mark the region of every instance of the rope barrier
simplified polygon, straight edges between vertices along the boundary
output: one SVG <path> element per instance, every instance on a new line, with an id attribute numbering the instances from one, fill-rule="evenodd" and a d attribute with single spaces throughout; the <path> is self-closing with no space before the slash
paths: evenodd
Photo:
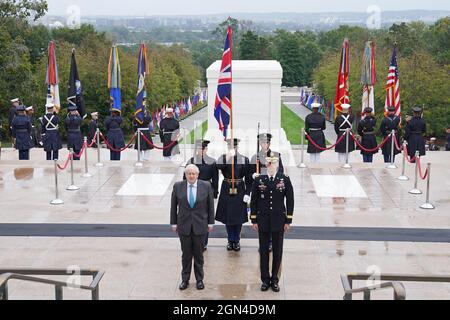
<path id="1" fill-rule="evenodd" d="M 171 148 L 177 144 L 178 143 L 177 139 L 176 141 L 172 141 L 168 146 L 164 147 L 160 147 L 155 145 L 141 132 L 141 135 L 144 140 L 149 146 L 159 150 L 166 150 Z"/>
<path id="2" fill-rule="evenodd" d="M 382 141 L 380 145 L 372 149 L 367 149 L 363 146 L 361 144 L 356 138 L 352 132 L 351 135 L 352 138 L 360 149 L 366 152 L 374 152 L 382 148 L 388 141 L 391 137 L 392 134 L 388 136 Z"/>
<path id="3" fill-rule="evenodd" d="M 404 147 L 403 153 L 404 152 L 406 156 L 406 160 L 410 163 L 415 163 L 416 159 L 416 157 L 414 157 L 410 158 L 408 153 L 406 145 Z"/>
<path id="4" fill-rule="evenodd" d="M 420 156 L 417 161 L 418 162 L 419 174 L 419 175 L 422 180 L 426 180 L 428 175 L 428 169 L 426 170 L 424 176 L 422 173 L 422 169 L 421 167 Z"/>
<path id="5" fill-rule="evenodd" d="M 79 154 L 76 154 L 74 151 L 74 154 L 73 154 L 75 158 L 81 158 L 84 153 L 86 148 L 87 148 L 87 144 L 85 143 L 84 143 L 82 148 Z"/>
<path id="6" fill-rule="evenodd" d="M 103 140 L 111 151 L 118 152 L 123 152 L 123 151 L 128 149 L 132 144 L 135 140 L 137 136 L 137 133 L 135 133 L 130 141 L 125 147 L 121 149 L 117 149 L 113 148 L 101 132 L 100 134 Z"/>
<path id="7" fill-rule="evenodd" d="M 318 145 L 317 144 L 309 135 L 310 134 L 306 133 L 305 134 L 309 142 L 311 142 L 314 147 L 322 151 L 325 151 L 330 150 L 334 148 L 341 142 L 345 139 L 345 134 L 340 137 L 335 144 L 327 148 L 324 148 Z"/>
<path id="8" fill-rule="evenodd" d="M 395 143 L 395 148 L 398 150 L 396 151 L 400 151 L 400 153 L 403 149 L 401 145 L 400 147 L 396 138 L 396 135 L 393 137 L 395 137 L 394 141 Z"/>
<path id="9" fill-rule="evenodd" d="M 91 143 L 88 147 L 88 148 L 92 148 L 96 143 L 97 131 L 96 133 L 92 139 Z"/>
<path id="10" fill-rule="evenodd" d="M 67 159 L 64 165 L 62 166 L 61 167 L 58 163 L 57 165 L 58 169 L 62 171 L 65 171 L 63 170 L 67 169 L 69 162 L 70 164 L 71 155 L 69 154 Z"/>

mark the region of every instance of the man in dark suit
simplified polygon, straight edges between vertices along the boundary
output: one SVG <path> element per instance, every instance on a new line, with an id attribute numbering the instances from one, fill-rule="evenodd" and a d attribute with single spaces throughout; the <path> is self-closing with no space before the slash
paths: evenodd
<path id="1" fill-rule="evenodd" d="M 194 258 L 194 271 L 197 283 L 197 289 L 202 291 L 205 287 L 203 282 L 204 278 L 204 267 L 203 246 L 205 237 L 208 232 L 212 232 L 214 224 L 214 200 L 213 189 L 210 183 L 205 181 L 199 180 L 199 170 L 197 166 L 193 165 L 187 165 L 185 172 L 187 181 L 182 181 L 175 184 L 173 190 L 171 200 L 171 220 L 172 230 L 177 233 L 180 239 L 182 252 L 182 282 L 179 287 L 180 290 L 185 290 L 189 287 L 192 265 L 192 261 Z"/>
<path id="2" fill-rule="evenodd" d="M 289 177 L 283 174 L 278 171 L 278 158 L 275 157 L 266 159 L 268 165 L 267 170 L 267 174 L 256 178 L 252 186 L 251 214 L 250 218 L 252 222 L 254 230 L 259 233 L 260 257 L 260 265 L 262 285 L 260 290 L 267 291 L 270 287 L 275 292 L 280 292 L 279 281 L 279 276 L 282 259 L 284 234 L 289 230 L 293 220 L 294 202 L 294 193 L 292 184 Z M 269 268 L 269 248 L 270 238 L 273 242 L 273 254 L 272 275 L 270 275 Z"/>

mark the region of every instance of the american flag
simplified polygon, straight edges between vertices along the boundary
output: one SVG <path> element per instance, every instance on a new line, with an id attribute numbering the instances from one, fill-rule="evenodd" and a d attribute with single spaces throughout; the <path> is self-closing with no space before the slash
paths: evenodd
<path id="1" fill-rule="evenodd" d="M 226 140 L 227 138 L 227 133 L 229 125 L 230 125 L 232 108 L 232 100 L 231 96 L 232 92 L 232 30 L 229 26 L 225 43 L 225 45 L 220 72 L 216 97 L 214 115 L 219 124 L 219 128 L 223 133 Z"/>
<path id="2" fill-rule="evenodd" d="M 394 46 L 394 51 L 392 57 L 387 81 L 386 94 L 385 113 L 388 114 L 388 107 L 394 106 L 396 109 L 395 115 L 400 116 L 401 114 L 401 107 L 400 90 L 400 86 L 399 73 L 397 59 L 397 50 Z"/>

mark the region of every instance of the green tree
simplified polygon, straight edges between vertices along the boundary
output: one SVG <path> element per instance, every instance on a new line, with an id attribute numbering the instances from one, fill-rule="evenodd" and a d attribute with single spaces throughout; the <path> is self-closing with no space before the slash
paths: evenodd
<path id="1" fill-rule="evenodd" d="M 0 18 L 6 18 L 25 19 L 32 18 L 35 22 L 39 19 L 44 16 L 48 9 L 47 1 L 43 0 L 2 0 L 0 3 Z"/>

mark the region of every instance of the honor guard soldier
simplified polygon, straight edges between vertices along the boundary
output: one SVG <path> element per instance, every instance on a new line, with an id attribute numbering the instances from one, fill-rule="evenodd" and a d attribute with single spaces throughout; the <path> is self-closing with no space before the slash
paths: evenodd
<path id="1" fill-rule="evenodd" d="M 426 154 L 425 145 L 425 141 L 423 136 L 426 132 L 426 124 L 422 116 L 422 107 L 416 107 L 412 109 L 414 114 L 412 118 L 407 124 L 405 130 L 405 139 L 408 143 L 408 153 L 411 158 L 415 157 L 416 151 L 419 151 L 420 156 L 425 156 Z"/>
<path id="2" fill-rule="evenodd" d="M 54 111 L 54 104 L 50 103 L 46 105 L 46 114 L 43 116 L 42 121 L 41 130 L 43 138 L 43 146 L 46 153 L 46 160 L 58 160 L 59 156 L 59 150 L 62 149 L 62 144 L 60 135 L 59 130 L 59 124 L 60 120 L 58 115 Z"/>
<path id="3" fill-rule="evenodd" d="M 250 218 L 254 228 L 259 234 L 260 267 L 262 284 L 261 290 L 266 291 L 271 287 L 274 292 L 280 292 L 279 281 L 279 277 L 282 260 L 284 235 L 289 229 L 293 219 L 294 207 L 294 193 L 292 184 L 290 178 L 278 171 L 278 158 L 267 158 L 268 167 L 267 174 L 259 177 L 254 181 L 252 189 L 251 210 L 251 214 Z M 273 252 L 272 275 L 269 271 L 269 247 L 271 238 L 273 245 Z"/>
<path id="4" fill-rule="evenodd" d="M 77 110 L 77 106 L 72 105 L 68 107 L 69 113 L 65 121 L 65 127 L 67 134 L 67 148 L 68 150 L 72 149 L 74 153 L 73 160 L 80 160 L 80 158 L 75 155 L 77 154 L 79 155 L 83 147 L 84 141 L 81 132 L 81 128 L 82 119 Z"/>
<path id="5" fill-rule="evenodd" d="M 35 125 L 34 108 L 33 106 L 30 106 L 26 108 L 26 113 L 29 118 L 32 125 L 32 138 L 34 146 L 38 148 L 42 148 L 43 145 L 42 144 L 41 134 L 39 130 L 41 128 L 37 128 Z"/>
<path id="6" fill-rule="evenodd" d="M 335 131 L 337 135 L 337 141 L 341 136 L 346 135 L 347 129 L 352 129 L 352 125 L 355 117 L 351 114 L 349 114 L 350 104 L 342 104 L 342 114 L 337 117 L 335 123 Z M 339 162 L 344 163 L 346 162 L 346 137 L 340 143 L 336 145 L 335 152 L 338 153 Z M 350 135 L 348 138 L 349 142 L 349 147 L 348 149 L 349 153 L 355 151 L 355 144 Z"/>
<path id="7" fill-rule="evenodd" d="M 125 147 L 125 141 L 123 132 L 121 127 L 123 120 L 121 116 L 121 111 L 114 109 L 111 112 L 111 116 L 108 116 L 105 120 L 105 127 L 107 131 L 107 140 L 110 146 L 116 150 L 119 150 Z M 110 149 L 110 161 L 120 161 L 121 157 L 121 152 Z"/>
<path id="8" fill-rule="evenodd" d="M 17 114 L 17 107 L 21 104 L 19 98 L 16 98 L 11 100 L 11 106 L 9 110 L 8 119 L 8 128 L 11 138 L 12 136 L 12 122 L 15 117 Z"/>
<path id="9" fill-rule="evenodd" d="M 284 174 L 284 169 L 281 158 L 281 154 L 277 152 L 271 150 L 271 143 L 273 136 L 270 134 L 265 133 L 259 135 L 258 138 L 260 150 L 258 155 L 253 155 L 251 162 L 252 177 L 253 179 L 258 175 L 263 175 L 267 173 L 266 158 L 269 157 L 276 157 L 280 159 L 279 171 Z"/>
<path id="10" fill-rule="evenodd" d="M 216 160 L 207 155 L 209 142 L 211 141 L 203 140 L 197 140 L 195 144 L 195 156 L 188 161 L 187 165 L 196 165 L 199 169 L 199 180 L 206 181 L 210 183 L 213 189 L 214 199 L 218 199 L 218 189 L 219 177 L 217 165 Z M 206 236 L 203 246 L 204 251 L 206 252 L 209 238 L 209 232 Z M 186 180 L 186 176 L 184 174 L 184 180 Z"/>
<path id="11" fill-rule="evenodd" d="M 395 138 L 399 147 L 401 144 L 399 132 L 399 128 L 401 121 L 400 117 L 396 116 L 395 111 L 396 113 L 396 107 L 388 107 L 388 114 L 383 120 L 381 124 L 380 130 L 385 140 L 394 130 L 395 132 Z M 391 159 L 392 147 L 391 143 L 393 142 L 392 137 L 388 139 L 386 144 L 382 147 L 382 151 L 384 158 L 384 162 L 387 163 L 395 162 L 395 156 L 401 152 L 394 145 L 394 153 L 393 155 L 394 159 Z"/>
<path id="12" fill-rule="evenodd" d="M 326 129 L 326 121 L 325 116 L 318 112 L 321 104 L 317 103 L 314 103 L 311 105 L 313 112 L 305 118 L 305 131 L 314 142 L 319 146 L 326 149 L 326 141 L 325 136 L 323 131 Z M 310 158 L 312 163 L 316 163 L 320 162 L 320 156 L 323 151 L 314 146 L 310 141 L 308 147 L 307 153 L 310 154 Z"/>
<path id="13" fill-rule="evenodd" d="M 180 126 L 179 122 L 174 118 L 174 112 L 173 108 L 166 108 L 166 117 L 161 121 L 159 126 L 160 128 L 160 138 L 163 144 L 164 149 L 163 151 L 163 155 L 166 160 L 170 160 L 174 156 L 180 154 L 178 143 L 178 138 Z"/>
<path id="14" fill-rule="evenodd" d="M 376 136 L 376 124 L 377 120 L 372 116 L 373 109 L 369 107 L 364 110 L 365 117 L 360 122 L 358 126 L 358 133 L 361 137 L 361 144 L 365 149 L 372 150 L 378 146 Z M 364 163 L 373 163 L 373 155 L 378 153 L 378 149 L 374 151 L 369 151 L 361 150 L 361 155 L 362 153 Z"/>
<path id="15" fill-rule="evenodd" d="M 98 127 L 98 112 L 95 112 L 91 113 L 91 120 L 88 127 L 88 137 L 87 135 L 88 140 L 88 144 L 91 145 L 93 141 L 96 141 L 96 135 Z M 91 146 L 94 148 L 96 148 L 98 147 L 96 142 L 93 142 L 95 143 Z"/>
<path id="16" fill-rule="evenodd" d="M 21 105 L 17 107 L 17 114 L 12 121 L 11 128 L 12 126 L 12 135 L 15 147 L 19 152 L 19 160 L 29 160 L 29 150 L 33 148 L 33 142 L 31 136 L 32 126 L 30 120 L 25 112 L 25 106 Z"/>
<path id="17" fill-rule="evenodd" d="M 139 123 L 135 118 L 133 121 L 134 129 L 137 134 L 139 128 L 144 130 L 141 130 L 142 134 L 153 144 L 153 142 L 150 130 L 150 125 L 152 121 L 151 115 L 149 113 L 147 109 L 145 109 L 144 114 L 144 119 L 142 123 Z M 154 145 L 149 145 L 148 142 L 147 143 L 141 135 L 140 140 L 140 146 L 141 158 L 145 161 L 149 161 L 150 159 L 150 151 L 154 149 Z M 135 146 L 135 150 L 138 150 L 138 144 L 136 141 Z"/>
<path id="18" fill-rule="evenodd" d="M 229 152 L 218 159 L 217 164 L 218 169 L 222 172 L 224 179 L 221 188 L 216 215 L 216 220 L 226 225 L 228 240 L 227 251 L 241 251 L 240 240 L 242 225 L 248 221 L 247 207 L 250 202 L 250 197 L 252 182 L 250 163 L 248 158 L 238 153 L 238 145 L 240 141 L 239 139 L 227 140 Z M 234 181 L 233 178 L 233 162 L 234 164 Z"/>

